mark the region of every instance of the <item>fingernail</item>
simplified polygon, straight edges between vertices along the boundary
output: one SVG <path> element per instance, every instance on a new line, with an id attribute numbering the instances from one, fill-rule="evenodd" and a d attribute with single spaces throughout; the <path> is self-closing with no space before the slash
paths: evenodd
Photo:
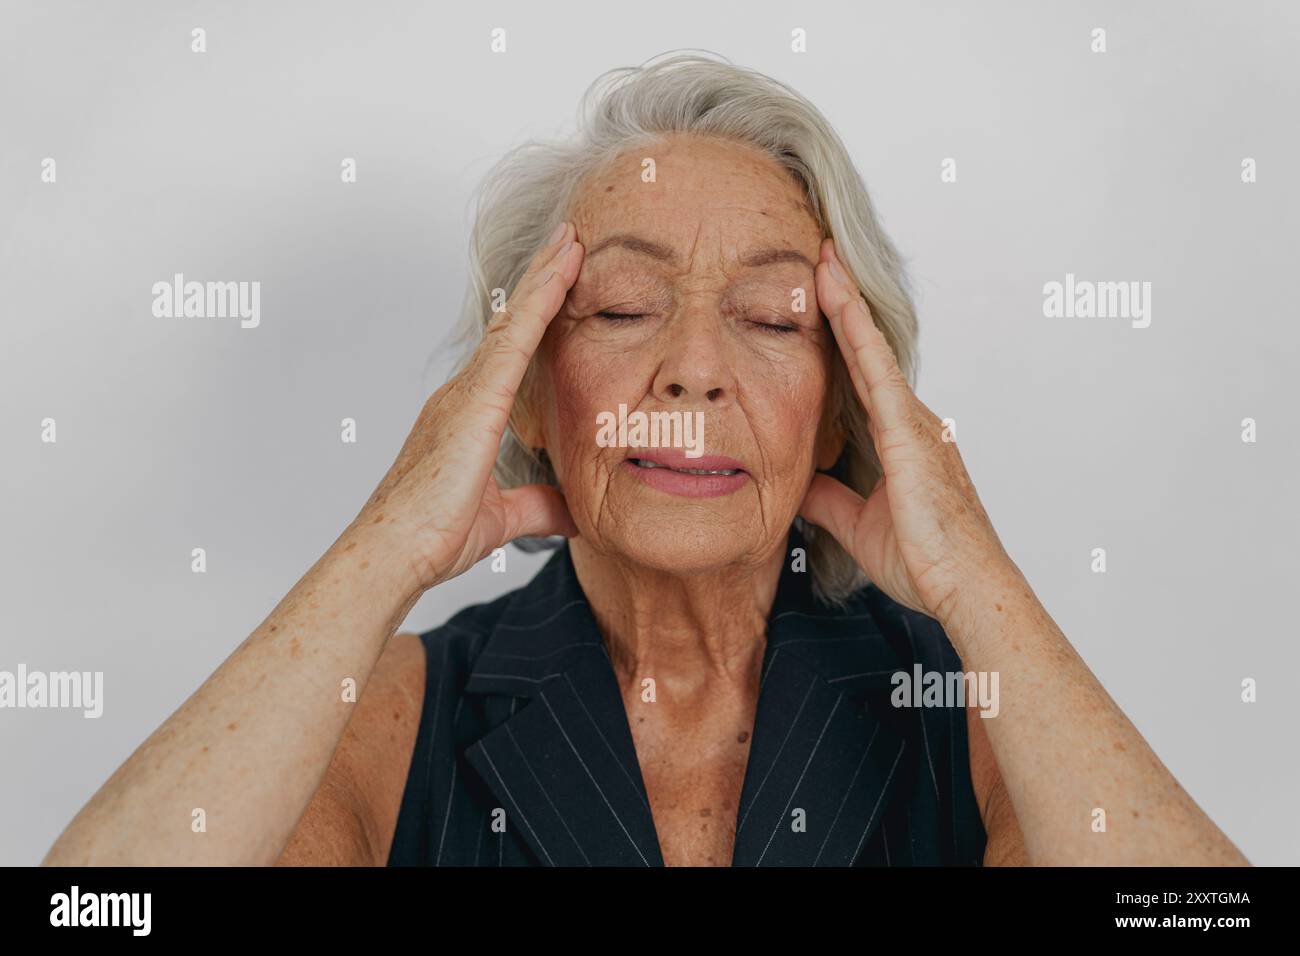
<path id="1" fill-rule="evenodd" d="M 568 225 L 567 220 L 559 224 L 548 239 L 546 244 L 549 245 L 558 241 L 563 236 L 567 229 Z"/>
<path id="2" fill-rule="evenodd" d="M 560 248 L 557 254 L 557 258 L 566 254 L 568 250 L 572 247 L 574 241 L 569 240 Z"/>
<path id="3" fill-rule="evenodd" d="M 849 280 L 847 276 L 839 265 L 836 257 L 832 256 L 828 261 L 829 267 L 832 274 L 835 279 L 842 284 L 847 285 Z"/>

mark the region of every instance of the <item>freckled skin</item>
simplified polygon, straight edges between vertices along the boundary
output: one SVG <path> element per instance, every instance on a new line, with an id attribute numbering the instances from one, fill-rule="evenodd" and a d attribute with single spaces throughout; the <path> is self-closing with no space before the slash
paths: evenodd
<path id="1" fill-rule="evenodd" d="M 573 215 L 578 234 L 588 248 L 613 233 L 633 233 L 670 247 L 686 261 L 676 267 L 625 249 L 608 249 L 587 260 L 541 345 L 545 444 L 585 543 L 592 551 L 622 555 L 640 565 L 672 571 L 713 571 L 729 563 L 758 564 L 782 543 L 814 469 L 814 438 L 821 424 L 833 344 L 817 308 L 813 269 L 795 262 L 744 270 L 735 262 L 742 254 L 761 248 L 791 248 L 817 262 L 821 233 L 793 179 L 766 156 L 748 148 L 709 139 L 672 137 L 666 145 L 627 153 L 586 187 Z M 726 454 L 741 461 L 754 478 L 743 490 L 724 498 L 665 501 L 663 493 L 645 487 L 618 467 L 627 450 L 595 445 L 596 415 L 617 410 L 620 403 L 644 411 L 703 411 L 706 454 Z M 633 323 L 612 323 L 593 314 L 605 310 L 654 313 Z M 642 151 L 656 158 L 657 183 L 641 182 Z M 782 335 L 757 326 L 779 320 L 799 327 Z M 793 312 L 791 289 L 805 289 L 805 312 Z"/>
<path id="2" fill-rule="evenodd" d="M 800 275 L 746 274 L 737 259 L 760 241 L 810 249 L 815 229 L 790 178 L 760 155 L 729 143 L 673 140 L 653 145 L 660 182 L 639 182 L 639 149 L 582 191 L 581 236 L 566 222 L 530 266 L 468 365 L 429 397 L 390 471 L 342 536 L 197 691 L 123 763 L 59 836 L 45 864 L 263 866 L 270 863 L 383 865 L 391 846 L 425 696 L 426 652 L 417 634 L 393 635 L 423 593 L 462 573 L 513 537 L 566 535 L 620 683 L 665 862 L 725 866 L 732 858 L 737 803 L 749 750 L 768 612 L 783 558 L 781 538 L 810 479 L 812 462 L 829 467 L 839 439 L 822 432 L 828 337 L 811 315 L 831 315 L 859 381 L 892 396 L 872 418 L 888 436 L 877 449 L 913 478 L 905 495 L 876 497 L 890 520 L 860 537 L 828 508 L 835 484 L 819 477 L 800 511 L 831 532 L 886 593 L 908 606 L 938 609 L 956 593 L 941 621 L 967 671 L 1013 674 L 995 722 L 968 708 L 972 784 L 989 837 L 985 864 L 1248 865 L 1247 861 L 1180 786 L 1080 658 L 999 544 L 954 445 L 937 440 L 939 419 L 911 393 L 855 290 L 832 281 L 831 258 L 821 260 L 804 324 L 788 337 L 759 331 Z M 591 413 L 626 398 L 631 406 L 709 408 L 709 449 L 741 458 L 753 480 L 729 497 L 691 501 L 650 493 L 594 446 Z M 519 433 L 548 448 L 575 513 L 549 486 L 501 490 L 489 477 L 512 395 L 546 332 L 544 410 Z M 683 257 L 674 269 L 618 255 L 592 262 L 578 290 L 585 244 L 614 228 L 654 231 Z M 645 324 L 603 326 L 590 320 L 597 310 L 648 301 Z M 961 556 L 922 590 L 899 549 L 902 528 L 922 569 L 943 569 L 942 555 Z M 185 814 L 196 806 L 216 808 L 219 834 L 195 835 Z M 1110 830 L 1099 837 L 1087 824 L 1095 807 L 1109 808 Z M 286 635 L 309 642 L 310 651 L 286 667 Z M 366 689 L 357 701 L 339 700 L 341 676 Z M 644 677 L 655 680 L 655 703 L 639 699 Z M 277 693 L 257 692 L 270 675 Z"/>
<path id="3" fill-rule="evenodd" d="M 768 613 L 787 535 L 816 467 L 829 467 L 840 450 L 824 421 L 834 342 L 817 306 L 813 266 L 797 261 L 744 268 L 739 260 L 761 249 L 795 250 L 817 263 L 822 234 L 795 180 L 769 157 L 749 147 L 708 138 L 677 136 L 626 153 L 583 185 L 571 216 L 586 250 L 615 234 L 632 234 L 672 249 L 678 261 L 667 263 L 621 247 L 590 254 L 539 348 L 536 444 L 546 447 L 580 536 L 571 540 L 572 553 L 615 665 L 666 864 L 729 865 L 756 704 Z M 620 403 L 632 410 L 704 412 L 704 452 L 737 458 L 751 479 L 731 495 L 705 499 L 680 498 L 645 486 L 622 465 L 628 450 L 596 445 L 597 414 L 617 411 Z M 643 156 L 655 157 L 657 182 L 641 182 Z M 641 680 L 656 678 L 656 701 L 641 700 Z M 635 321 L 612 321 L 596 314 L 605 311 L 643 315 Z M 804 289 L 804 310 L 796 312 L 795 288 Z M 717 825 L 700 824 L 717 809 Z"/>

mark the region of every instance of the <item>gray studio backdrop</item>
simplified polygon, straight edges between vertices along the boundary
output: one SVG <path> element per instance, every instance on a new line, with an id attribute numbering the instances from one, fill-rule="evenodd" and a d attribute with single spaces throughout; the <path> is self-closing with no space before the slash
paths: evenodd
<path id="1" fill-rule="evenodd" d="M 793 84 L 822 108 L 847 142 L 916 280 L 922 329 L 919 394 L 939 415 L 955 419 L 964 458 L 1006 544 L 1076 647 L 1186 788 L 1256 863 L 1300 864 L 1296 743 L 1296 409 L 1300 325 L 1295 304 L 1300 6 L 1293 3 L 656 3 L 650 4 L 172 3 L 4 3 L 0 20 L 0 483 L 0 670 L 104 672 L 102 717 L 65 709 L 0 709 L 0 864 L 33 864 L 110 772 L 214 670 L 345 527 L 389 465 L 425 397 L 446 375 L 445 339 L 464 290 L 469 196 L 480 175 L 510 145 L 569 129 L 580 93 L 600 72 L 679 48 L 706 48 Z M 154 317 L 152 285 L 173 277 L 261 282 L 260 321 Z M 1149 326 L 1118 317 L 1045 317 L 1044 283 L 1080 280 L 1151 283 Z M 405 626 L 421 631 L 527 580 L 542 558 L 511 550 L 505 576 L 482 565 L 422 599 Z M 358 442 L 340 441 L 341 419 L 356 419 Z M 207 549 L 207 573 L 191 573 L 194 547 Z M 506 30 L 507 52 L 490 51 L 492 29 Z M 1093 573 L 1093 548 L 1106 548 L 1107 573 Z M 357 182 L 341 182 L 343 159 L 356 159 Z M 1257 681 L 1257 702 L 1241 702 L 1243 679 Z M 807 53 L 791 52 L 793 30 L 806 30 Z M 192 52 L 194 28 L 206 30 L 206 53 Z M 1257 442 L 1241 440 L 1245 418 L 1256 420 Z M 56 421 L 56 442 L 42 441 L 44 420 Z"/>

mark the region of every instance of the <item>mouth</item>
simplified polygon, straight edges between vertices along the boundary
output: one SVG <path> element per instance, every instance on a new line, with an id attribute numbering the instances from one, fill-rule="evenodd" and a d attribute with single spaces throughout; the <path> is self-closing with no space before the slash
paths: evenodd
<path id="1" fill-rule="evenodd" d="M 739 461 L 721 456 L 705 456 L 693 459 L 686 457 L 683 451 L 670 449 L 647 454 L 629 455 L 622 463 L 641 483 L 659 491 L 681 497 L 699 498 L 716 497 L 731 494 L 743 486 L 750 477 Z"/>
<path id="2" fill-rule="evenodd" d="M 630 457 L 628 461 L 640 468 L 653 469 L 665 469 L 682 474 L 701 475 L 735 475 L 744 470 L 737 468 L 705 469 L 677 467 L 659 463 L 646 459 Z"/>

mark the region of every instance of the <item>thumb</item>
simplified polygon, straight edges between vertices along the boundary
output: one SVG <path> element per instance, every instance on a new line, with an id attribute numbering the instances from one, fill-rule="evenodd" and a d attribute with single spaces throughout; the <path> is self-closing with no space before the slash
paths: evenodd
<path id="1" fill-rule="evenodd" d="M 578 532 L 569 513 L 565 499 L 558 489 L 548 485 L 532 484 L 509 489 L 501 492 L 501 497 L 507 541 L 526 536 L 544 536 L 561 535 L 567 537 L 576 537 Z"/>
<path id="2" fill-rule="evenodd" d="M 799 510 L 800 516 L 829 532 L 850 556 L 854 554 L 855 531 L 865 503 L 862 497 L 843 483 L 826 475 L 818 473 L 814 477 Z"/>

